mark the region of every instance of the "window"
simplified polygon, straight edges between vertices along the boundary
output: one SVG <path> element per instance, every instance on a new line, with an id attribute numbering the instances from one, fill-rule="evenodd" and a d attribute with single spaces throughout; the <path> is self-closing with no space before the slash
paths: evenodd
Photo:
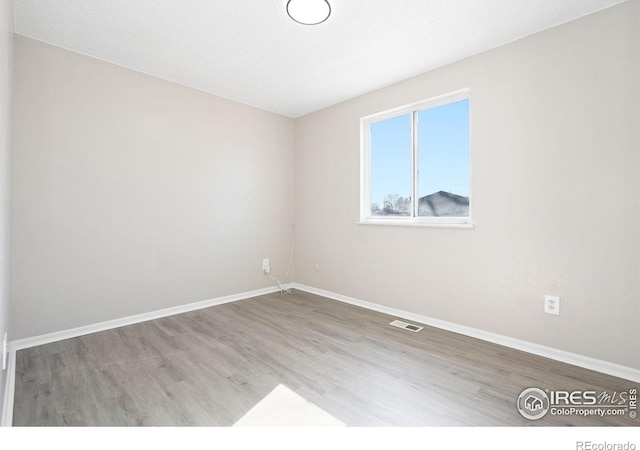
<path id="1" fill-rule="evenodd" d="M 361 223 L 411 225 L 430 225 L 471 227 L 469 127 L 469 90 L 458 92 L 363 118 L 361 122 L 362 159 L 361 166 Z"/>

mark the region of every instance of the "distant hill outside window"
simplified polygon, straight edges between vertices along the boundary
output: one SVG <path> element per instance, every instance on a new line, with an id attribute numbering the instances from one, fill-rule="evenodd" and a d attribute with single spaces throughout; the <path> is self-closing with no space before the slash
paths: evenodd
<path id="1" fill-rule="evenodd" d="M 363 153 L 363 184 L 361 221 L 391 222 L 395 221 L 450 224 L 470 224 L 470 160 L 469 137 L 469 91 L 462 91 L 457 93 L 441 97 L 362 119 Z"/>

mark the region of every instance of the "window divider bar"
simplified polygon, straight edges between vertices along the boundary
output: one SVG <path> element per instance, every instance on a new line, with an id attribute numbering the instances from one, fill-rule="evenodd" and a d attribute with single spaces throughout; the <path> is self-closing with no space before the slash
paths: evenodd
<path id="1" fill-rule="evenodd" d="M 412 217 L 418 217 L 418 184 L 419 180 L 418 159 L 418 112 L 413 109 L 412 114 L 411 128 L 412 142 L 411 148 L 412 154 L 412 186 L 411 195 Z"/>

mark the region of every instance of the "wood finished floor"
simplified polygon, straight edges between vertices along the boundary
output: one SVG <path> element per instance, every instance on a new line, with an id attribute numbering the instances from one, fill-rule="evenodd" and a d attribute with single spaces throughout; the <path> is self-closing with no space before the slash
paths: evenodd
<path id="1" fill-rule="evenodd" d="M 586 370 L 442 330 L 426 327 L 418 334 L 388 326 L 393 317 L 294 290 L 293 295 L 272 294 L 18 351 L 13 426 L 230 426 L 272 390 L 282 383 L 350 426 L 459 426 L 640 425 L 640 420 L 621 417 L 546 416 L 537 422 L 522 418 L 516 410 L 516 398 L 527 387 L 576 390 L 623 391 L 640 387 L 629 381 Z"/>

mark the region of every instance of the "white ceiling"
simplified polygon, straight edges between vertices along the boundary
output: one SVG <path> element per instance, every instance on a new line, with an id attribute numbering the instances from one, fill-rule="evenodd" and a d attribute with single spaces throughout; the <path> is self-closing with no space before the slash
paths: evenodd
<path id="1" fill-rule="evenodd" d="M 16 33 L 244 103 L 291 117 L 297 117 L 512 41 L 519 38 L 619 3 L 624 0 L 330 0 L 333 15 L 325 22 L 316 26 L 305 26 L 291 20 L 285 10 L 286 0 L 14 0 Z"/>

